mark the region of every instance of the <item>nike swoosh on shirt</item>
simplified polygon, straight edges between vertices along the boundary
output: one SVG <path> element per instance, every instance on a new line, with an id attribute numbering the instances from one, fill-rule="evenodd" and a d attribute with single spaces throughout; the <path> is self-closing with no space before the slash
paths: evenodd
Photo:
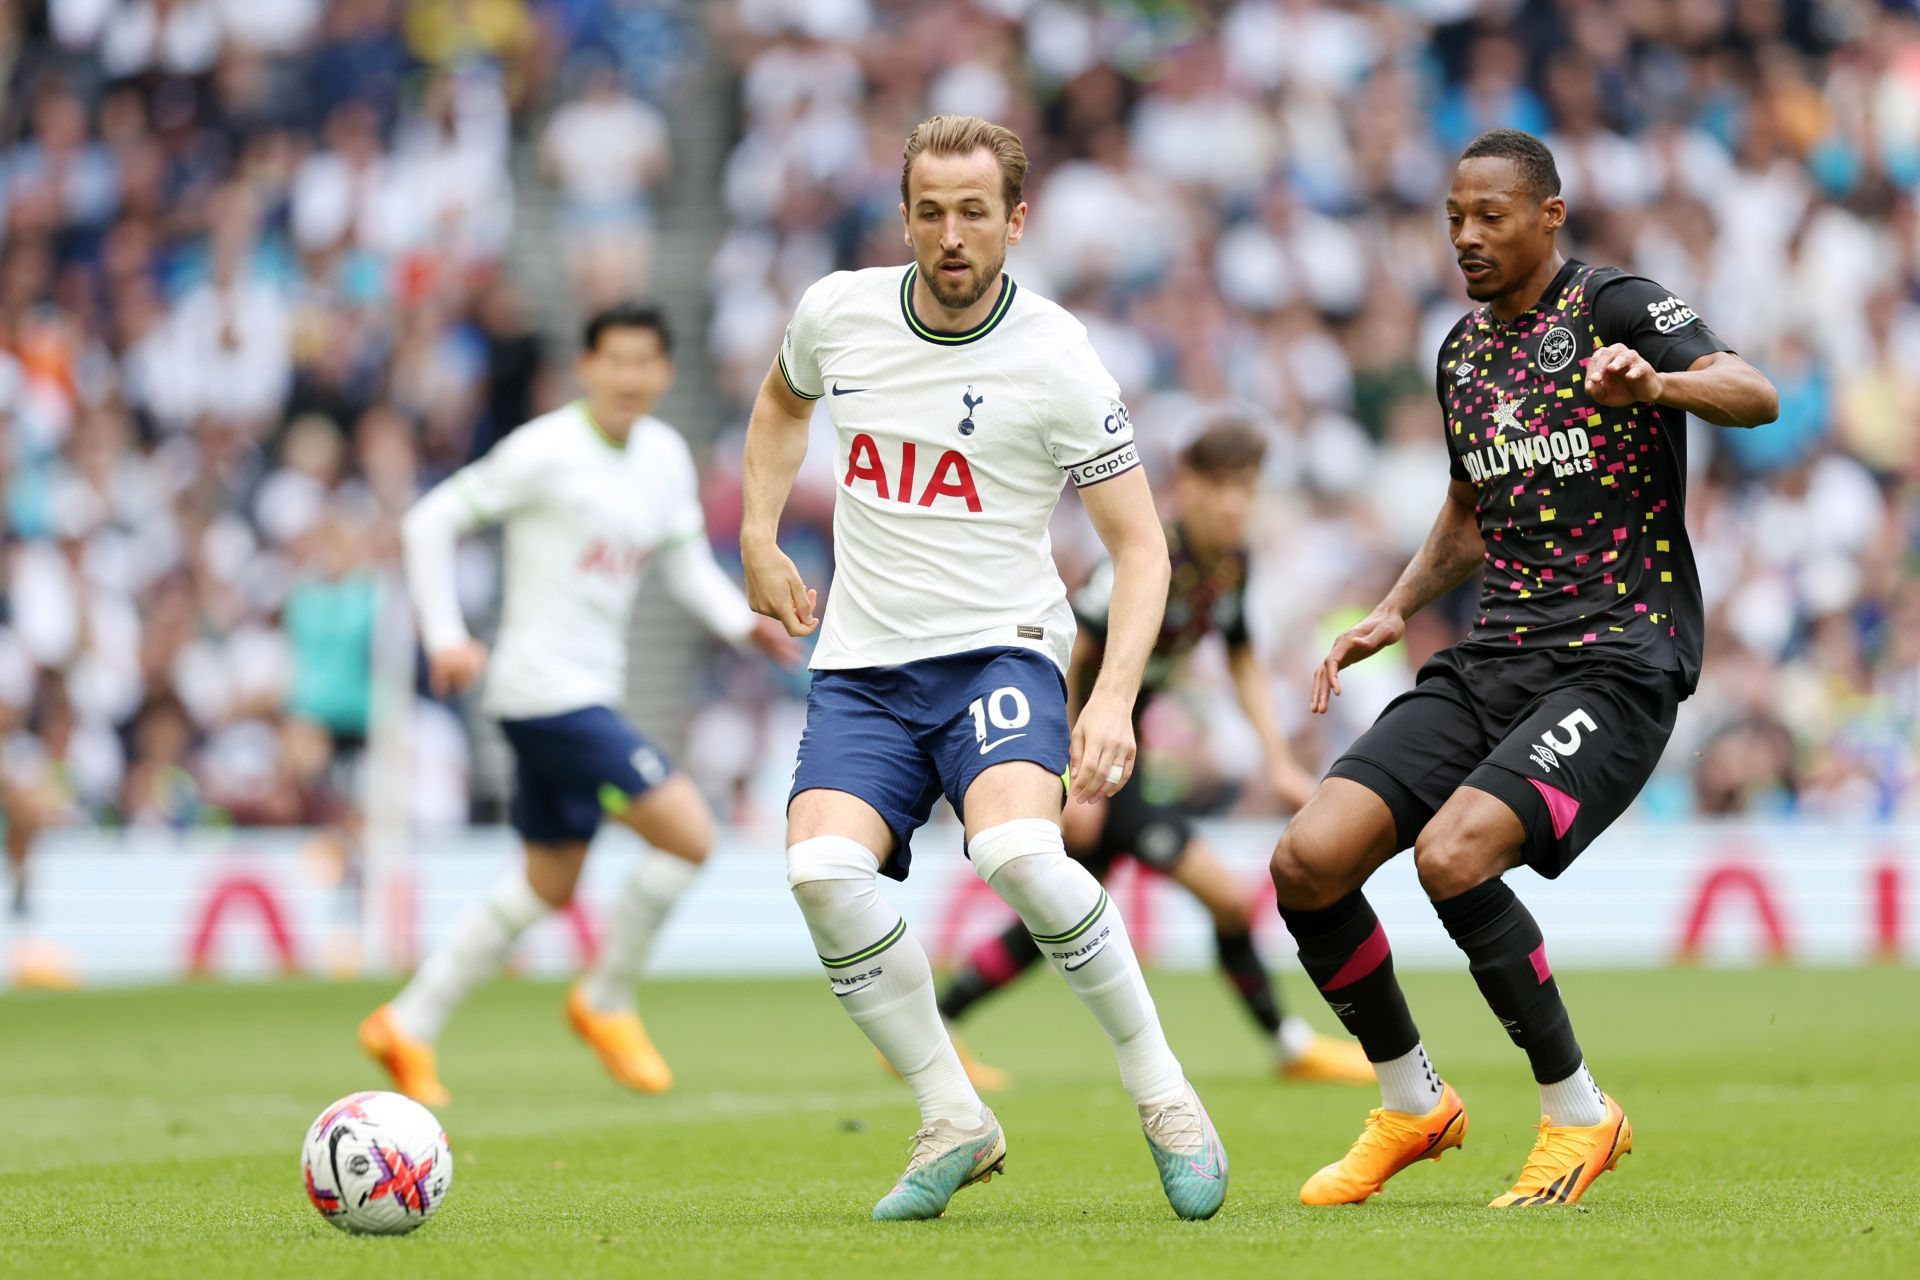
<path id="1" fill-rule="evenodd" d="M 836 383 L 831 389 L 832 394 L 837 397 L 842 395 L 860 393 L 870 388 L 842 388 Z"/>
<path id="2" fill-rule="evenodd" d="M 1006 742 L 1027 736 L 1025 732 L 1005 736 L 990 743 L 983 743 L 980 748 L 980 754 L 986 754 Z"/>

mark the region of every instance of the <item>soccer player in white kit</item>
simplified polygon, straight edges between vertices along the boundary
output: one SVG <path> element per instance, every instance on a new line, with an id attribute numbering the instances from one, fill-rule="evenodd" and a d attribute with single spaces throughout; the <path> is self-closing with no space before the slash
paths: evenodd
<path id="1" fill-rule="evenodd" d="M 631 828 L 649 845 L 611 911 L 598 956 L 567 997 L 568 1019 L 619 1083 L 647 1093 L 667 1090 L 673 1077 L 636 1016 L 633 989 L 652 939 L 711 849 L 714 819 L 696 788 L 614 710 L 624 698 L 629 617 L 644 568 L 657 560 L 666 589 L 712 632 L 735 646 L 755 645 L 786 666 L 798 665 L 799 647 L 778 624 L 753 615 L 739 589 L 715 562 L 707 539 L 692 456 L 676 430 L 649 414 L 672 380 L 670 336 L 662 314 L 651 306 L 627 302 L 591 317 L 576 370 L 586 396 L 519 428 L 417 501 L 403 524 L 406 572 L 436 693 L 466 689 L 487 669 L 484 708 L 499 720 L 517 761 L 511 818 L 526 847 L 525 866 L 511 869 L 442 938 L 404 990 L 362 1022 L 360 1040 L 404 1092 L 427 1104 L 447 1101 L 432 1047 L 448 1015 L 473 987 L 496 971 L 524 930 L 571 900 L 590 841 L 604 814 Z M 455 586 L 456 541 L 484 524 L 504 524 L 504 610 L 493 659 L 465 628 Z"/>
<path id="2" fill-rule="evenodd" d="M 788 814 L 788 879 L 840 1004 L 913 1089 L 923 1117 L 905 1173 L 872 1212 L 876 1219 L 936 1218 L 957 1190 L 1001 1170 L 1007 1146 L 997 1119 L 974 1091 L 941 1021 L 925 950 L 877 892 L 877 873 L 906 877 L 911 836 L 943 793 L 963 821 L 972 868 L 1013 909 L 1111 1039 L 1172 1208 L 1183 1218 L 1210 1218 L 1224 1200 L 1228 1163 L 1215 1129 L 1167 1043 L 1121 918 L 1095 878 L 1064 852 L 1062 801 L 1114 795 L 1134 768 L 1131 710 L 1162 617 L 1169 575 L 1167 547 L 1117 387 L 1069 313 L 1017 286 L 1001 269 L 1024 224 L 1025 152 L 1013 132 L 972 116 L 936 116 L 915 128 L 904 149 L 901 210 L 914 265 L 831 274 L 806 291 L 753 409 L 746 449 L 742 547 L 751 605 L 798 637 L 816 629 L 815 597 L 776 543 L 778 520 L 805 451 L 814 402 L 826 396 L 836 429 L 835 575 L 822 629 Z M 1115 563 L 1106 663 L 1078 721 L 1068 730 L 1064 675 L 1075 626 L 1046 531 L 1065 478 L 1072 478 Z"/>

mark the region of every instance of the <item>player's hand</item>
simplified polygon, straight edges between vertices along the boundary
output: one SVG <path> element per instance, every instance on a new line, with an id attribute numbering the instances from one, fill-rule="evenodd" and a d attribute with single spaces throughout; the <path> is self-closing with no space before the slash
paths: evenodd
<path id="1" fill-rule="evenodd" d="M 461 643 L 433 651 L 428 654 L 429 687 L 436 696 L 446 696 L 466 691 L 476 683 L 484 669 L 488 656 L 486 647 L 477 640 L 469 639 Z"/>
<path id="2" fill-rule="evenodd" d="M 1069 774 L 1070 780 L 1069 798 L 1088 803 L 1117 794 L 1131 777 L 1136 755 L 1136 743 L 1132 726 L 1131 708 L 1102 697 L 1096 692 L 1088 701 L 1074 725 L 1071 733 Z"/>
<path id="3" fill-rule="evenodd" d="M 1288 813 L 1297 813 L 1306 803 L 1317 788 L 1317 779 L 1290 758 L 1269 761 L 1267 769 L 1267 780 Z"/>
<path id="4" fill-rule="evenodd" d="M 774 544 L 751 544 L 742 542 L 742 555 L 749 605 L 755 612 L 779 622 L 791 638 L 811 634 L 819 625 L 814 612 L 818 592 L 807 587 L 792 560 Z"/>
<path id="5" fill-rule="evenodd" d="M 749 636 L 751 643 L 782 669 L 790 671 L 798 669 L 804 652 L 798 641 L 788 634 L 784 626 L 773 619 L 762 617 L 757 620 Z"/>
<path id="6" fill-rule="evenodd" d="M 1339 671 L 1401 640 L 1405 633 L 1405 619 L 1398 613 L 1383 607 L 1377 608 L 1359 623 L 1336 638 L 1327 657 L 1315 672 L 1309 709 L 1315 714 L 1325 714 L 1330 704 L 1330 696 L 1340 696 Z"/>
<path id="7" fill-rule="evenodd" d="M 1638 402 L 1657 403 L 1664 390 L 1664 378 L 1640 353 L 1622 344 L 1612 344 L 1601 348 L 1590 357 L 1585 370 L 1585 391 L 1596 403 L 1608 407 L 1621 407 Z"/>

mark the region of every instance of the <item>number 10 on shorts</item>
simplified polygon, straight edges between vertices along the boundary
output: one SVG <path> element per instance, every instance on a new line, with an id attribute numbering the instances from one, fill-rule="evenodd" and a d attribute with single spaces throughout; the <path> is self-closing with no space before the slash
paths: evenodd
<path id="1" fill-rule="evenodd" d="M 1030 705 L 1023 691 L 1017 687 L 1005 686 L 995 690 L 984 698 L 976 698 L 967 709 L 974 722 L 976 738 L 984 755 L 1003 743 L 1026 735 L 1022 733 L 1006 734 L 988 742 L 989 726 L 998 730 L 1018 730 L 1027 725 L 1031 718 Z"/>

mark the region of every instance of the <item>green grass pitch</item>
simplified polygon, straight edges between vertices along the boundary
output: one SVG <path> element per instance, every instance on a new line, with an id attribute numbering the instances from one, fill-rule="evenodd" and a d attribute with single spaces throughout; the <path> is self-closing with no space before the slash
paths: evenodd
<path id="1" fill-rule="evenodd" d="M 382 1083 L 354 1045 L 354 1024 L 385 988 L 296 984 L 0 996 L 0 1273 L 40 1276 L 818 1276 L 1073 1275 L 1285 1278 L 1687 1275 L 1692 1278 L 1920 1274 L 1920 983 L 1910 969 L 1566 974 L 1562 980 L 1592 1062 L 1635 1121 L 1638 1148 L 1575 1209 L 1496 1214 L 1483 1207 L 1524 1160 L 1538 1106 L 1528 1074 L 1463 973 L 1412 974 L 1405 985 L 1437 1062 L 1466 1098 L 1472 1122 L 1465 1149 L 1409 1170 L 1367 1206 L 1309 1211 L 1294 1200 L 1301 1179 L 1345 1148 L 1374 1099 L 1370 1091 L 1275 1083 L 1249 1025 L 1213 976 L 1157 975 L 1153 984 L 1173 1043 L 1208 1102 L 1232 1155 L 1232 1193 L 1214 1222 L 1180 1223 L 1168 1211 L 1103 1039 L 1055 978 L 1044 973 L 982 1010 L 968 1030 L 976 1049 L 1017 1073 L 1015 1090 L 994 1099 L 1011 1141 L 1007 1177 L 960 1194 L 943 1222 L 875 1225 L 866 1213 L 899 1172 L 915 1113 L 818 981 L 658 984 L 644 993 L 651 1028 L 680 1075 L 670 1096 L 643 1099 L 618 1091 L 563 1026 L 559 986 L 508 982 L 487 988 L 454 1019 L 442 1048 L 458 1177 L 443 1213 L 405 1239 L 351 1239 L 322 1222 L 302 1196 L 296 1154 L 305 1126 L 336 1095 Z M 1311 1001 L 1303 979 L 1287 976 L 1286 995 Z"/>

